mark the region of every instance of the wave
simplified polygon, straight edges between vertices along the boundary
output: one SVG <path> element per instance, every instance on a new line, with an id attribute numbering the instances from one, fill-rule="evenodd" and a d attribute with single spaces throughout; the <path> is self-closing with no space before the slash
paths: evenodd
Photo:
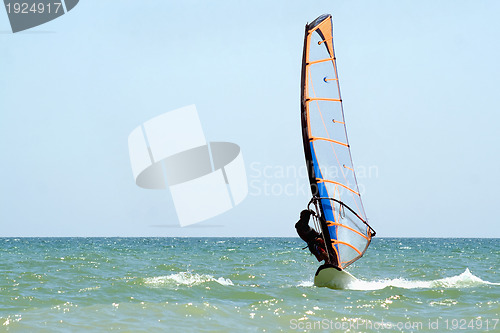
<path id="1" fill-rule="evenodd" d="M 428 288 L 463 288 L 474 287 L 484 285 L 500 285 L 500 283 L 495 283 L 483 280 L 472 274 L 468 268 L 464 272 L 458 275 L 450 277 L 428 281 L 418 281 L 420 280 L 412 281 L 401 278 L 373 281 L 365 281 L 357 279 L 349 284 L 348 289 L 357 290 L 376 290 L 383 289 L 387 287 L 394 287 L 407 289 Z"/>
<path id="2" fill-rule="evenodd" d="M 378 290 L 390 287 L 409 289 L 453 288 L 466 288 L 484 285 L 500 285 L 500 283 L 496 283 L 483 280 L 471 273 L 467 267 L 464 272 L 458 275 L 450 277 L 428 281 L 414 280 L 409 280 L 402 278 L 377 280 L 375 281 L 368 281 L 356 279 L 349 284 L 346 289 L 355 290 Z M 296 286 L 301 287 L 314 287 L 314 281 L 302 281 Z"/>
<path id="3" fill-rule="evenodd" d="M 216 282 L 224 286 L 230 286 L 234 285 L 230 279 L 226 279 L 222 277 L 216 278 L 210 275 L 204 274 L 195 274 L 188 272 L 181 272 L 173 274 L 166 276 L 162 276 L 146 278 L 144 279 L 144 283 L 148 285 L 156 286 L 169 285 L 182 285 L 191 286 L 198 285 L 209 282 Z"/>

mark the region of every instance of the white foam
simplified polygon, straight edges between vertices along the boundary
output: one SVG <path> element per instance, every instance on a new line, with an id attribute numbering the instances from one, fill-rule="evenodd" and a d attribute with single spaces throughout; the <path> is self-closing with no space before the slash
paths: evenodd
<path id="1" fill-rule="evenodd" d="M 402 278 L 380 280 L 374 281 L 365 281 L 357 279 L 349 285 L 349 289 L 358 290 L 377 290 L 392 286 L 393 287 L 408 289 L 427 288 L 434 288 L 438 287 L 445 288 L 457 288 L 472 287 L 482 285 L 500 285 L 500 283 L 494 283 L 483 280 L 472 274 L 468 268 L 464 272 L 458 275 L 441 279 L 426 281 L 421 281 L 417 280 L 413 281 Z"/>
<path id="2" fill-rule="evenodd" d="M 145 284 L 156 286 L 167 285 L 184 285 L 191 286 L 213 281 L 225 286 L 234 285 L 230 279 L 226 279 L 222 277 L 217 278 L 217 279 L 210 275 L 202 274 L 195 274 L 188 272 L 181 272 L 165 276 L 153 277 L 144 279 Z"/>
<path id="3" fill-rule="evenodd" d="M 314 284 L 314 282 L 312 281 L 302 281 L 296 286 L 303 287 L 312 287 Z"/>

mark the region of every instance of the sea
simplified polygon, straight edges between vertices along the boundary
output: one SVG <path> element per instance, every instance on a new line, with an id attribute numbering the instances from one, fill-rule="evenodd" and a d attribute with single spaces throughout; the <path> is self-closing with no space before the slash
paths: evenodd
<path id="1" fill-rule="evenodd" d="M 345 289 L 339 290 L 315 287 L 313 281 L 318 264 L 315 258 L 302 248 L 306 245 L 298 238 L 0 238 L 0 331 L 17 332 L 277 332 L 500 332 L 500 239 L 402 238 L 374 238 L 364 257 L 346 269 L 358 279 Z"/>

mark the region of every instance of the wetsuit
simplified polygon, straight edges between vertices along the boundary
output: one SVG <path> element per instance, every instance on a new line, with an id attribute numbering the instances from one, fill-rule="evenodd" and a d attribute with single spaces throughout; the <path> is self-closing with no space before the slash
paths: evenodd
<path id="1" fill-rule="evenodd" d="M 309 221 L 311 213 L 307 210 L 303 210 L 300 215 L 300 219 L 295 225 L 296 230 L 300 238 L 306 242 L 311 253 L 315 255 L 315 256 L 318 261 L 321 261 L 325 258 L 321 258 L 321 255 L 326 252 L 324 242 L 320 233 L 319 233 L 309 226 Z"/>

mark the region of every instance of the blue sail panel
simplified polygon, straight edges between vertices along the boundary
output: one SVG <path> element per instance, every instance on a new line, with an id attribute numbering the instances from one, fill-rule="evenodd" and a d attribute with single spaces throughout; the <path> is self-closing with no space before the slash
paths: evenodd
<path id="1" fill-rule="evenodd" d="M 323 213 L 323 216 L 326 221 L 335 221 L 334 211 L 330 199 L 321 199 L 321 205 Z M 319 166 L 314 149 L 312 141 L 310 144 L 312 153 L 314 173 L 316 176 L 322 179 L 323 177 L 322 173 Z M 328 191 L 325 183 L 319 182 L 317 185 L 319 197 L 329 198 Z M 330 225 L 328 229 L 331 240 L 337 240 L 337 225 Z M 333 247 L 335 247 L 335 250 L 338 254 L 339 249 L 337 244 L 332 244 Z"/>

